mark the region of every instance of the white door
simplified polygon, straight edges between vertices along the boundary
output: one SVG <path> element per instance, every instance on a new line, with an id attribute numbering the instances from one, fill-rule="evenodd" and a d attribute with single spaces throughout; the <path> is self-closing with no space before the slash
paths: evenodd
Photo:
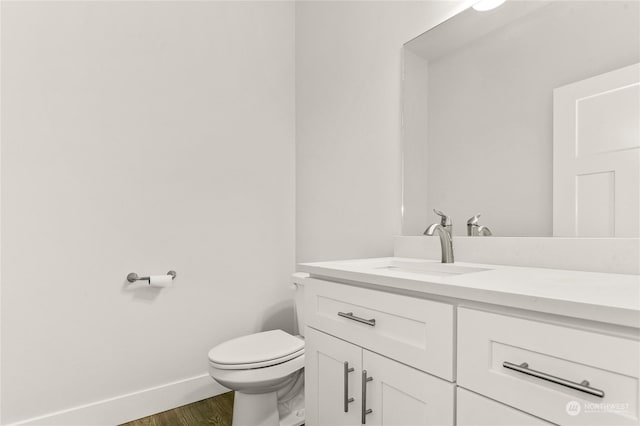
<path id="1" fill-rule="evenodd" d="M 365 416 L 366 425 L 379 426 L 454 425 L 454 384 L 440 379 L 413 368 L 363 349 L 363 369 L 371 380 L 361 385 L 366 388 L 366 409 L 372 411 Z"/>
<path id="2" fill-rule="evenodd" d="M 553 235 L 565 237 L 640 237 L 640 63 L 561 87 L 554 90 L 554 115 L 553 144 L 554 148 L 553 185 Z"/>
<path id="3" fill-rule="evenodd" d="M 306 424 L 310 426 L 335 426 L 350 425 L 354 426 L 360 424 L 361 390 L 361 384 L 359 380 L 361 376 L 362 351 L 360 347 L 307 327 L 305 333 L 305 410 Z"/>

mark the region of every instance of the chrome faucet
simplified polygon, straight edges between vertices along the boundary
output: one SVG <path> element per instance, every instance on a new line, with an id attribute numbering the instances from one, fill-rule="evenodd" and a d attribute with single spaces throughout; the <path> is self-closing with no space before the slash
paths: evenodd
<path id="1" fill-rule="evenodd" d="M 434 212 L 441 217 L 441 224 L 436 223 L 432 224 L 425 230 L 424 235 L 433 236 L 436 231 L 440 237 L 441 247 L 441 263 L 454 263 L 454 259 L 452 239 L 452 222 L 449 216 L 446 215 L 440 211 L 434 209 Z"/>
<path id="2" fill-rule="evenodd" d="M 478 227 L 478 235 L 481 236 L 492 236 L 492 233 L 488 227 L 482 225 Z"/>
<path id="3" fill-rule="evenodd" d="M 480 214 L 474 216 L 467 221 L 467 236 L 490 236 L 493 234 L 488 227 L 482 225 L 478 225 Z"/>
<path id="4" fill-rule="evenodd" d="M 434 209 L 433 208 L 434 213 L 441 217 L 441 222 L 440 224 L 446 229 L 450 236 L 452 235 L 452 222 L 451 218 L 441 211 Z"/>

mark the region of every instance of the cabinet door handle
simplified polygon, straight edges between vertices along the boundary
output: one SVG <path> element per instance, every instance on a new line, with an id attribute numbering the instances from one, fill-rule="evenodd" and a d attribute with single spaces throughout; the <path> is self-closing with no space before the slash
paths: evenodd
<path id="1" fill-rule="evenodd" d="M 372 381 L 374 377 L 367 377 L 367 371 L 363 369 L 362 376 L 362 411 L 361 422 L 363 425 L 366 424 L 366 415 L 372 413 L 372 409 L 366 409 L 366 398 L 367 390 L 366 386 L 367 382 Z"/>
<path id="2" fill-rule="evenodd" d="M 354 402 L 354 398 L 348 396 L 348 375 L 349 373 L 354 371 L 354 368 L 349 368 L 349 363 L 345 361 L 344 364 L 344 412 L 347 413 L 348 411 L 348 404 Z"/>
<path id="3" fill-rule="evenodd" d="M 375 326 L 376 324 L 376 320 L 374 319 L 370 319 L 368 320 L 354 315 L 353 312 L 343 313 L 345 312 L 338 312 L 338 316 L 358 322 L 371 326 Z"/>
<path id="4" fill-rule="evenodd" d="M 530 369 L 528 363 L 524 362 L 518 365 L 505 361 L 503 363 L 503 367 L 517 372 L 535 377 L 544 380 L 582 392 L 602 398 L 606 395 L 604 391 L 589 386 L 590 384 L 586 379 L 579 383 L 558 377 L 542 372 Z"/>

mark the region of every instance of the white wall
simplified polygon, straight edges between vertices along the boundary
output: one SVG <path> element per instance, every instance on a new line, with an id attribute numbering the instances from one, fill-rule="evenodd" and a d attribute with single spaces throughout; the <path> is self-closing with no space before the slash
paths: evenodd
<path id="1" fill-rule="evenodd" d="M 291 295 L 287 285 L 294 263 L 294 7 L 293 3 L 155 2 L 2 2 L 2 390 L 3 424 L 207 374 L 207 349 L 228 338 L 268 328 L 291 327 Z M 124 280 L 128 272 L 160 274 L 171 269 L 179 273 L 174 287 L 160 291 L 129 286 Z M 112 424 L 125 419 L 106 409 L 103 418 L 85 418 L 84 424 Z M 185 400 L 220 390 L 207 378 L 209 389 L 177 397 Z M 164 409 L 176 398 L 165 394 Z M 141 415 L 148 407 L 132 407 Z"/>
<path id="2" fill-rule="evenodd" d="M 405 2 L 401 1 L 363 2 L 344 2 L 304 1 L 296 4 L 296 181 L 297 213 L 296 240 L 298 261 L 307 261 L 390 255 L 393 248 L 393 236 L 400 233 L 401 179 L 401 88 L 402 44 L 462 9 L 461 2 L 447 1 Z"/>

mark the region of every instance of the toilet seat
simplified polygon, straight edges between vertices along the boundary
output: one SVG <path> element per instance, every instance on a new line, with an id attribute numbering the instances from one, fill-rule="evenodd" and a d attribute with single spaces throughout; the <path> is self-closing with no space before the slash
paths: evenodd
<path id="1" fill-rule="evenodd" d="M 219 369 L 234 370 L 254 369 L 259 368 L 267 367 L 283 363 L 285 362 L 304 355 L 304 348 L 298 351 L 280 358 L 253 363 L 239 364 L 227 364 L 217 363 L 213 361 L 209 360 L 209 364 L 214 367 Z"/>
<path id="2" fill-rule="evenodd" d="M 292 380 L 290 376 L 304 368 L 305 358 L 304 354 L 285 362 L 270 366 L 266 368 L 244 369 L 239 369 L 217 368 L 209 362 L 209 373 L 217 382 L 230 389 L 241 392 L 252 394 L 261 393 L 279 388 L 281 383 Z"/>
<path id="3" fill-rule="evenodd" d="M 277 365 L 299 357 L 304 354 L 304 340 L 293 336 L 281 330 L 268 331 L 240 337 L 223 343 L 210 350 L 208 354 L 209 362 L 212 367 L 223 370 L 240 370 L 262 368 Z"/>

